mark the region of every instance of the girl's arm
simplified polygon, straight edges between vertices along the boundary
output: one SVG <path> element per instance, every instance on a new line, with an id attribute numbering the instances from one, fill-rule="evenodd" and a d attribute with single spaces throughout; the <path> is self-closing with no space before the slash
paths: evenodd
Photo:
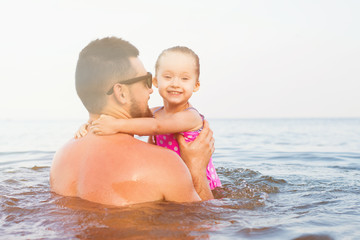
<path id="1" fill-rule="evenodd" d="M 201 128 L 202 124 L 202 119 L 200 115 L 194 110 L 190 110 L 179 112 L 165 117 L 157 118 L 145 118 L 123 119 L 116 119 L 110 116 L 105 115 L 101 115 L 98 120 L 93 121 L 92 126 L 89 128 L 96 134 L 102 135 L 118 133 L 119 132 L 123 133 L 134 134 L 142 136 L 147 135 L 154 135 L 170 133 L 175 133 L 194 130 Z"/>

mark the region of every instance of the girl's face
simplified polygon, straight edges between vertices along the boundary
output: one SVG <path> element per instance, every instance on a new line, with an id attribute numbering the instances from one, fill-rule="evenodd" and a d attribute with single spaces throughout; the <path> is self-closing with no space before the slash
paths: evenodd
<path id="1" fill-rule="evenodd" d="M 158 88 L 160 94 L 166 103 L 173 105 L 179 105 L 187 103 L 187 102 L 192 95 L 192 93 L 198 91 L 200 84 L 198 80 L 198 76 L 196 72 L 196 66 L 194 58 L 191 55 L 182 53 L 174 52 L 169 52 L 161 57 L 156 77 L 153 80 L 154 86 Z"/>

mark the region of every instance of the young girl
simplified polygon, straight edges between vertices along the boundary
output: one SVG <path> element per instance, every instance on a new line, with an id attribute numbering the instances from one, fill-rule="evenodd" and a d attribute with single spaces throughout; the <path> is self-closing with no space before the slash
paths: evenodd
<path id="1" fill-rule="evenodd" d="M 172 150 L 180 155 L 179 146 L 173 133 L 178 133 L 182 134 L 187 142 L 192 141 L 197 137 L 202 129 L 204 117 L 194 108 L 190 105 L 189 100 L 193 93 L 199 90 L 200 84 L 199 80 L 200 66 L 198 57 L 190 48 L 177 46 L 163 51 L 158 58 L 155 67 L 155 76 L 153 79 L 154 86 L 158 88 L 160 94 L 163 99 L 164 106 L 152 109 L 154 118 L 117 119 L 103 114 L 98 120 L 92 122 L 90 129 L 96 134 L 102 135 L 118 133 L 118 132 L 132 134 L 149 136 L 149 142 Z M 207 168 L 207 176 L 209 183 L 211 189 L 222 186 L 215 169 L 211 158 Z"/>

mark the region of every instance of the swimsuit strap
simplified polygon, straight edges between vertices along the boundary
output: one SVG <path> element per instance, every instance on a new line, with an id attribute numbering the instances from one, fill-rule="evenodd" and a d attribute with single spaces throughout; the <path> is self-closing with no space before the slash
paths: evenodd
<path id="1" fill-rule="evenodd" d="M 184 110 L 184 111 L 192 109 L 198 112 L 199 111 L 195 108 L 193 107 L 189 107 L 185 109 Z"/>
<path id="2" fill-rule="evenodd" d="M 154 114 L 165 107 L 164 106 L 157 108 L 153 113 L 153 115 L 156 115 Z"/>
<path id="3" fill-rule="evenodd" d="M 184 109 L 184 111 L 192 109 L 199 113 L 199 114 L 202 118 L 204 121 L 205 116 L 204 118 L 204 114 L 203 116 L 196 108 L 192 107 L 187 107 L 189 108 Z"/>

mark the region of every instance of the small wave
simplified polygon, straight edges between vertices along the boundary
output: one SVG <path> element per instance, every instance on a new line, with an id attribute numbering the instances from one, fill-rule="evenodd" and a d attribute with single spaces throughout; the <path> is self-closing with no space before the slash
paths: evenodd
<path id="1" fill-rule="evenodd" d="M 329 166 L 329 168 L 338 169 L 350 171 L 356 171 L 360 170 L 360 165 L 357 164 L 353 165 L 352 163 L 352 166 Z"/>
<path id="2" fill-rule="evenodd" d="M 1 203 L 2 207 L 7 206 L 14 206 L 18 203 L 19 199 L 15 198 L 16 197 L 0 196 Z"/>
<path id="3" fill-rule="evenodd" d="M 25 163 L 27 163 L 31 161 L 48 161 L 52 159 L 55 152 L 53 151 L 24 151 L 22 152 L 0 152 L 0 166 L 15 165 Z"/>
<path id="4" fill-rule="evenodd" d="M 264 157 L 269 160 L 284 161 L 282 160 L 293 162 L 300 162 L 298 161 L 305 162 L 327 162 L 325 163 L 332 162 L 340 162 L 357 163 L 360 158 L 360 154 L 355 152 L 270 152 Z M 251 156 L 251 154 L 247 153 L 247 156 Z"/>
<path id="5" fill-rule="evenodd" d="M 261 173 L 257 171 L 249 170 L 251 169 L 235 168 L 230 168 L 221 167 L 217 168 L 218 175 L 219 174 L 220 174 L 226 177 L 237 179 L 251 178 L 254 177 L 261 175 Z"/>
<path id="6" fill-rule="evenodd" d="M 293 239 L 294 240 L 333 240 L 333 238 L 331 236 L 327 235 L 311 234 L 305 234 Z"/>
<path id="7" fill-rule="evenodd" d="M 343 161 L 340 157 L 333 153 L 313 152 L 309 152 L 303 153 L 295 152 L 287 153 L 277 152 L 272 154 L 276 155 L 268 159 L 273 160 L 299 161 L 299 160 L 304 161 L 309 161 L 313 162 L 315 161 L 320 162 L 322 161 L 326 162 L 333 161 Z"/>
<path id="8" fill-rule="evenodd" d="M 273 177 L 264 175 L 263 176 L 260 172 L 251 170 L 252 169 L 234 168 L 229 168 L 219 167 L 221 168 L 217 168 L 217 170 L 218 174 L 224 177 L 225 177 L 225 183 L 227 182 L 231 184 L 233 184 L 237 186 L 241 186 L 246 182 L 249 184 L 260 187 L 265 187 L 265 190 L 267 185 L 270 189 L 270 187 L 274 187 L 277 189 L 279 186 L 288 183 L 283 179 L 277 179 Z M 274 192 L 270 190 L 266 192 L 268 193 L 272 193 Z M 277 192 L 277 190 L 273 191 Z"/>
<path id="9" fill-rule="evenodd" d="M 223 188 L 218 188 L 214 190 L 214 194 L 215 198 L 222 199 L 226 198 L 229 199 L 236 199 L 239 201 L 227 203 L 224 201 L 222 207 L 226 207 L 226 204 L 231 208 L 241 208 L 252 209 L 259 206 L 263 206 L 268 198 L 268 194 L 278 193 L 280 185 L 286 184 L 285 180 L 263 175 L 259 172 L 250 169 L 234 168 L 228 168 L 220 167 L 216 169 L 218 174 L 222 180 Z"/>
<path id="10" fill-rule="evenodd" d="M 19 181 L 18 181 L 14 179 L 9 179 L 2 181 L 6 184 L 14 185 L 19 184 Z"/>
<path id="11" fill-rule="evenodd" d="M 45 169 L 49 169 L 51 167 L 47 166 L 36 166 L 36 165 L 33 167 L 29 169 L 36 171 L 37 171 Z"/>
<path id="12" fill-rule="evenodd" d="M 35 150 L 32 150 L 28 151 L 16 151 L 4 152 L 0 152 L 0 156 L 15 155 L 30 154 L 28 155 L 37 154 L 53 154 L 56 152 L 54 151 L 43 151 Z"/>
<path id="13" fill-rule="evenodd" d="M 317 207 L 326 205 L 331 204 L 335 204 L 340 202 L 340 200 L 332 200 L 330 201 L 322 201 L 314 202 L 297 206 L 292 207 L 291 210 L 295 211 L 302 210 L 306 210 L 307 213 L 311 208 L 317 208 Z"/>
<path id="14" fill-rule="evenodd" d="M 276 227 L 261 227 L 255 228 L 251 227 L 253 228 L 247 228 L 241 229 L 238 233 L 247 236 L 245 237 L 250 237 L 254 235 L 268 235 L 277 232 L 279 229 Z"/>

